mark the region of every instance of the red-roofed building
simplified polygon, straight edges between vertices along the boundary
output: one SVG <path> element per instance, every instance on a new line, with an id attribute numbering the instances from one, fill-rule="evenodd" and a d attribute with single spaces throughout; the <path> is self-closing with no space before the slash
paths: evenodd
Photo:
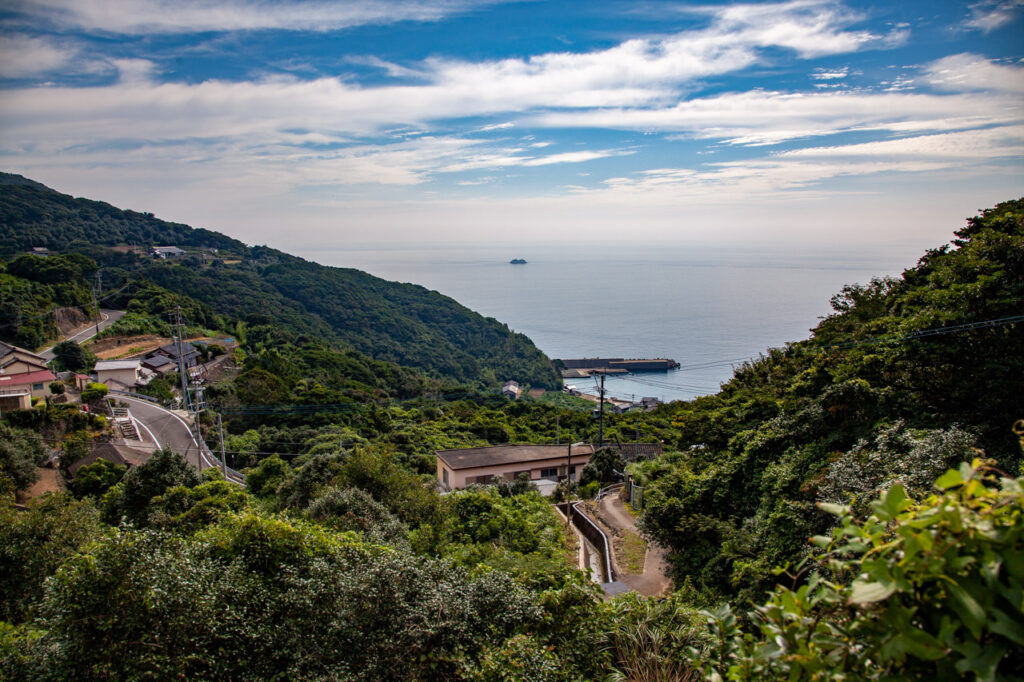
<path id="1" fill-rule="evenodd" d="M 45 397 L 50 393 L 48 384 L 56 380 L 55 374 L 48 370 L 39 370 L 27 372 L 0 374 L 0 409 L 12 409 L 30 407 L 32 398 Z"/>

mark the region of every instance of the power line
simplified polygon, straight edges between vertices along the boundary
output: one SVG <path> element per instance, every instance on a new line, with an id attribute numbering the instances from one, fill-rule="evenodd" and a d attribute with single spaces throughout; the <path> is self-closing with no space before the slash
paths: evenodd
<path id="1" fill-rule="evenodd" d="M 942 327 L 932 328 L 916 331 L 905 334 L 892 334 L 855 341 L 846 342 L 818 347 L 822 350 L 842 350 L 860 346 L 891 342 L 896 342 L 962 332 L 976 329 L 991 328 L 1014 324 L 1024 320 L 1024 315 L 1008 317 Z"/>

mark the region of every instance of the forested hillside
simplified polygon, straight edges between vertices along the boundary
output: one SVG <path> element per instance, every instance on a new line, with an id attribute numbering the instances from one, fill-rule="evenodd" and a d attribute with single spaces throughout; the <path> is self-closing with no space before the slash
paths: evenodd
<path id="1" fill-rule="evenodd" d="M 1019 473 L 1021 451 L 1012 430 L 1024 413 L 1024 199 L 1004 203 L 969 220 L 950 245 L 931 250 L 900 277 L 847 287 L 832 300 L 835 312 L 817 326 L 810 339 L 774 350 L 740 368 L 719 393 L 672 407 L 672 424 L 678 431 L 677 452 L 635 467 L 635 474 L 646 486 L 647 502 L 641 524 L 674 552 L 672 562 L 678 584 L 688 582 L 706 592 L 710 601 L 733 595 L 756 599 L 775 583 L 774 567 L 798 562 L 807 549 L 807 537 L 828 531 L 834 520 L 816 506 L 820 502 L 851 504 L 862 512 L 875 494 L 900 480 L 913 495 L 923 495 L 941 471 L 982 451 L 1008 473 Z"/>
<path id="2" fill-rule="evenodd" d="M 489 386 L 511 378 L 534 386 L 555 387 L 561 382 L 549 360 L 527 338 L 494 319 L 485 318 L 445 296 L 415 285 L 390 282 L 356 270 L 321 266 L 267 247 L 250 247 L 216 232 L 163 221 L 150 215 L 121 210 L 101 202 L 69 197 L 17 175 L 0 174 L 0 253 L 11 255 L 35 247 L 86 254 L 104 268 L 108 290 L 137 278 L 154 283 L 169 291 L 198 301 L 227 320 L 272 325 L 286 331 L 313 336 L 319 343 L 355 349 L 377 359 L 419 369 L 438 378 Z M 148 256 L 109 250 L 116 245 L 177 245 L 192 254 L 180 260 L 156 261 Z M 30 320 L 36 309 L 6 310 L 17 304 L 13 297 L 4 299 L 5 313 Z M 5 337 L 24 342 L 26 337 L 17 329 L 6 328 Z"/>
<path id="3" fill-rule="evenodd" d="M 439 495 L 433 476 L 433 449 L 498 443 L 594 440 L 597 427 L 587 404 L 502 397 L 429 378 L 417 371 L 322 342 L 329 318 L 302 314 L 303 266 L 269 250 L 247 249 L 248 269 L 196 261 L 154 265 L 95 246 L 73 246 L 82 255 L 15 259 L 1 277 L 45 300 L 74 300 L 92 268 L 103 263 L 128 311 L 123 328 L 160 324 L 160 312 L 179 305 L 193 323 L 232 331 L 241 343 L 239 372 L 207 388 L 209 402 L 224 414 L 227 458 L 247 473 L 245 490 L 220 479 L 215 469 L 198 476 L 183 458 L 167 451 L 130 470 L 100 460 L 77 471 L 66 494 L 47 496 L 16 511 L 10 493 L 30 485 L 48 433 L 63 464 L 81 455 L 104 421 L 67 405 L 4 412 L 0 440 L 0 675 L 18 680 L 143 679 L 535 680 L 541 682 L 608 680 L 1011 679 L 1023 675 L 1024 497 L 1021 487 L 1021 379 L 1024 371 L 1024 199 L 987 210 L 900 277 L 846 287 L 808 340 L 789 344 L 741 367 L 718 394 L 637 414 L 607 415 L 604 433 L 609 440 L 663 441 L 666 455 L 628 467 L 645 494 L 640 526 L 669 549 L 675 591 L 663 600 L 624 595 L 609 600 L 571 564 L 576 554 L 551 506 L 525 480 Z M 263 314 L 230 307 L 261 274 L 280 279 L 265 295 L 294 284 L 294 297 L 273 298 Z M 591 494 L 625 465 L 605 449 L 602 466 L 583 469 L 579 494 Z M 179 278 L 193 287 L 221 287 L 200 300 L 170 289 Z M 209 443 L 217 445 L 216 419 L 204 412 L 197 419 Z"/>

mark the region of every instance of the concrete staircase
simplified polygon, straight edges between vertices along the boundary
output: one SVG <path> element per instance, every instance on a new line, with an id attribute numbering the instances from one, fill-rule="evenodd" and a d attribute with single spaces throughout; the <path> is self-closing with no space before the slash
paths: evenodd
<path id="1" fill-rule="evenodd" d="M 141 441 L 142 440 L 134 423 L 130 418 L 117 419 L 117 423 L 123 437 L 127 440 Z"/>

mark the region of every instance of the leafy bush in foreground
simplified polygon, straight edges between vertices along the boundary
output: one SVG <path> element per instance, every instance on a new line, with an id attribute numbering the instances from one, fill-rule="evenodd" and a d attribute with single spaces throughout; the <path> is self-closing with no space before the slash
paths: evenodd
<path id="1" fill-rule="evenodd" d="M 1024 615 L 1020 609 L 1024 592 L 1024 496 L 1021 479 L 1002 478 L 997 483 L 994 470 L 978 460 L 942 475 L 935 484 L 939 491 L 919 504 L 912 503 L 902 485 L 895 485 L 871 505 L 873 512 L 865 521 L 855 521 L 847 507 L 823 503 L 821 508 L 838 516 L 841 522 L 829 536 L 816 536 L 812 541 L 822 550 L 799 568 L 812 574 L 796 591 L 779 586 L 764 605 L 756 608 L 757 630 L 746 635 L 728 605 L 706 614 L 718 641 L 704 668 L 710 679 L 773 679 L 810 680 L 885 679 L 981 680 L 1018 679 L 1024 672 Z"/>

